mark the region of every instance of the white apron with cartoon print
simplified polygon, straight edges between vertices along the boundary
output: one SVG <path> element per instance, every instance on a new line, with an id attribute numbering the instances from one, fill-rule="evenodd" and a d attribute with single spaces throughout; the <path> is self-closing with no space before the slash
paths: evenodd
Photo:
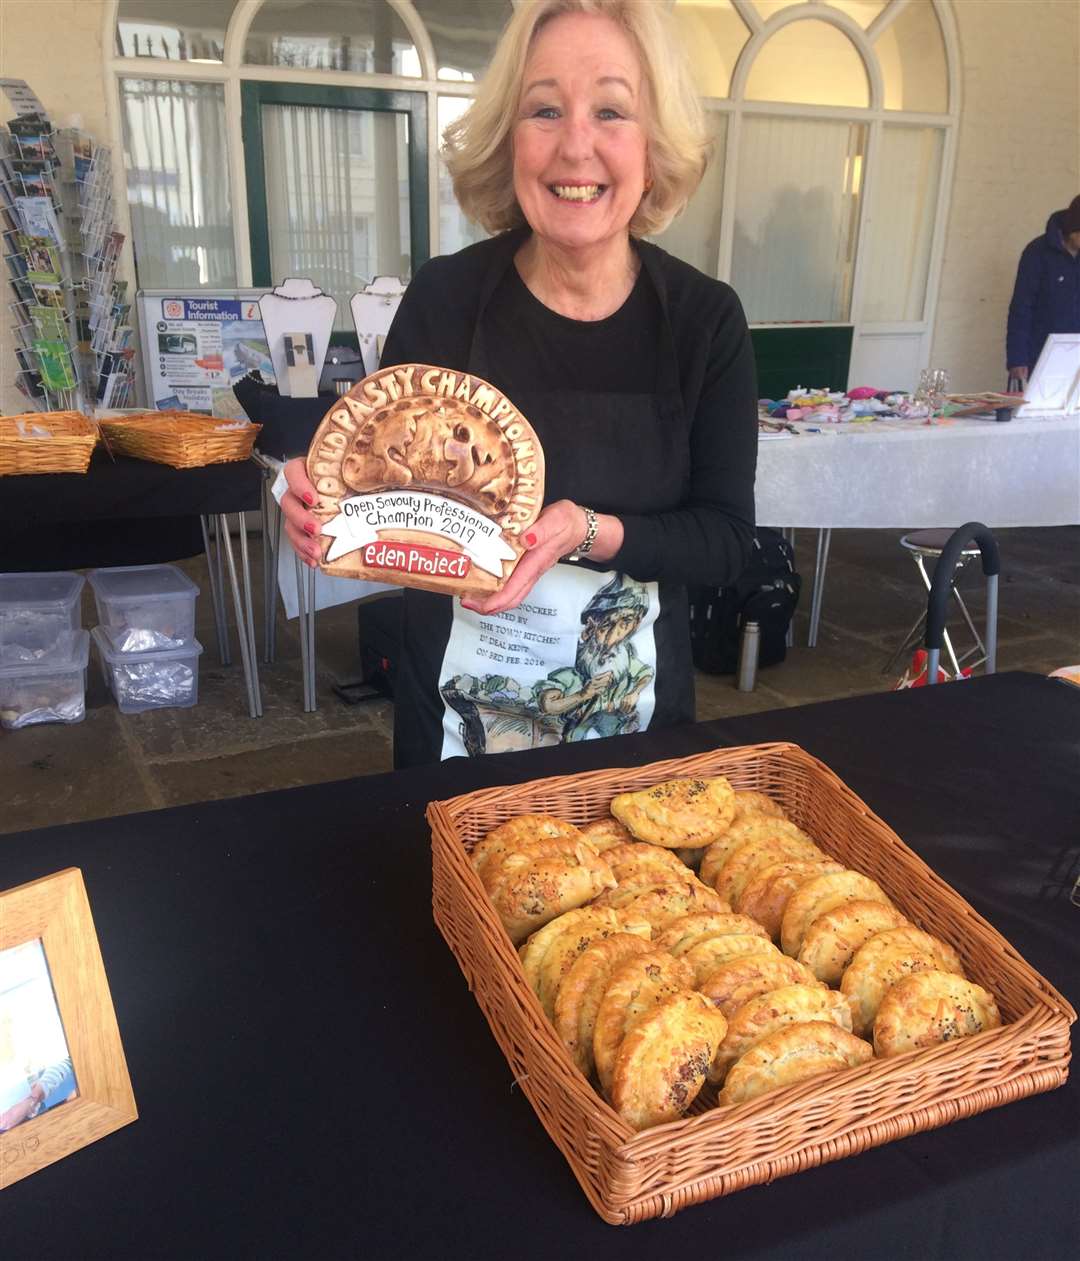
<path id="1" fill-rule="evenodd" d="M 600 573 L 568 564 L 558 564 L 542 576 L 520 606 L 499 614 L 482 616 L 455 603 L 452 626 L 439 677 L 444 708 L 442 758 L 508 751 L 643 731 L 649 726 L 655 703 L 656 656 L 654 626 L 659 610 L 658 586 L 612 572 Z"/>

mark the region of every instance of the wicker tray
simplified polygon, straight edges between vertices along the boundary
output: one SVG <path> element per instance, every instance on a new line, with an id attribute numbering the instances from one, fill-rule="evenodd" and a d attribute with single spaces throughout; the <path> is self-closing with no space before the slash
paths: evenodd
<path id="1" fill-rule="evenodd" d="M 824 765 L 793 744 L 767 744 L 713 752 L 638 768 L 608 770 L 480 791 L 429 805 L 427 816 L 433 830 L 433 918 L 457 959 L 516 1078 L 599 1214 L 611 1224 L 630 1224 L 865 1150 L 1065 1083 L 1073 1009 L 996 931 L 927 866 Z M 707 1087 L 686 1119 L 636 1133 L 605 1103 L 577 1070 L 525 979 L 515 951 L 466 856 L 483 834 L 515 814 L 546 811 L 578 825 L 605 813 L 612 796 L 672 777 L 725 774 L 736 788 L 767 791 L 829 854 L 878 881 L 909 919 L 946 940 L 959 952 L 969 977 L 993 992 L 1002 1013 L 1002 1028 L 793 1086 L 739 1106 L 715 1108 L 715 1089 Z"/>
<path id="2" fill-rule="evenodd" d="M 0 417 L 0 475 L 86 473 L 99 433 L 94 423 L 78 411 L 57 411 L 53 412 L 35 412 Z"/>
<path id="3" fill-rule="evenodd" d="M 154 411 L 141 414 L 103 418 L 100 422 L 107 445 L 112 452 L 184 469 L 225 462 L 240 461 L 250 458 L 255 438 L 262 426 L 248 422 L 239 422 L 183 411 Z"/>

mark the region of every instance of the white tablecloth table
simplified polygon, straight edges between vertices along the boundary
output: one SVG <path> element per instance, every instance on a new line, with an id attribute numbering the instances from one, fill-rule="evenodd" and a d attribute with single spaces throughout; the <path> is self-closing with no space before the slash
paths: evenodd
<path id="1" fill-rule="evenodd" d="M 756 497 L 758 522 L 786 527 L 819 529 L 819 545 L 812 600 L 809 644 L 815 644 L 822 599 L 830 533 L 833 528 L 910 529 L 957 526 L 976 519 L 994 529 L 1023 526 L 1056 526 L 1080 523 L 1080 416 L 1035 416 L 1004 422 L 959 417 L 936 425 L 882 422 L 820 426 L 821 432 L 810 432 L 810 423 L 798 423 L 799 436 L 765 437 L 759 443 Z"/>

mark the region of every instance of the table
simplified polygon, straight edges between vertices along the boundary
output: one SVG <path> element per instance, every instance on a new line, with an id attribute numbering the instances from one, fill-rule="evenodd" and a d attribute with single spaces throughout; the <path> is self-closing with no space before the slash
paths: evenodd
<path id="1" fill-rule="evenodd" d="M 1061 1089 L 684 1211 L 671 1219 L 614 1230 L 596 1216 L 511 1076 L 431 916 L 426 801 L 486 785 L 693 753 L 717 745 L 790 738 L 824 760 L 1075 1004 L 1080 990 L 1080 910 L 1068 900 L 1078 869 L 1080 690 L 1031 675 L 1007 674 L 929 689 L 876 695 L 627 737 L 442 764 L 393 774 L 19 834 L 0 838 L 0 889 L 76 864 L 84 873 L 140 1114 L 139 1121 L 0 1193 L 5 1258 L 135 1257 L 512 1258 L 516 1261 L 692 1257 L 767 1258 L 1051 1259 L 1080 1255 L 1080 1077 Z"/>
<path id="2" fill-rule="evenodd" d="M 234 606 L 251 718 L 263 714 L 254 644 L 250 570 L 244 512 L 261 508 L 262 472 L 250 459 L 185 470 L 108 453 L 99 446 L 86 473 L 10 476 L 0 479 L 0 525 L 5 533 L 1 569 L 18 573 L 160 562 L 198 553 L 198 534 L 177 544 L 174 531 L 156 535 L 161 522 L 199 522 L 202 547 L 206 552 L 219 649 L 223 665 L 230 661 L 225 609 L 223 552 Z M 241 590 L 230 537 L 228 516 L 236 512 L 239 521 Z M 89 527 L 93 524 L 112 526 L 104 543 Z"/>
<path id="3" fill-rule="evenodd" d="M 958 526 L 975 519 L 994 529 L 1023 526 L 1060 526 L 1080 523 L 1080 414 L 1067 417 L 1028 417 L 1004 423 L 958 417 L 945 424 L 890 428 L 887 421 L 854 426 L 820 426 L 822 432 L 759 441 L 756 499 L 758 521 L 793 528 L 816 528 L 819 534 L 810 619 L 810 646 L 816 642 L 832 528 L 902 529 Z"/>

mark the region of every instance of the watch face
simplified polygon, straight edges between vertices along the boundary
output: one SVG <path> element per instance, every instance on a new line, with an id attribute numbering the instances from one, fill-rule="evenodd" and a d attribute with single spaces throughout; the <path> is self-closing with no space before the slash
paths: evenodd
<path id="1" fill-rule="evenodd" d="M 502 587 L 524 549 L 518 538 L 538 516 L 544 495 L 544 455 L 532 428 L 502 393 L 479 378 L 428 365 L 410 364 L 379 371 L 353 387 L 327 414 L 316 433 L 308 453 L 307 469 L 320 497 L 312 512 L 322 520 L 323 571 L 333 575 L 360 577 L 455 593 L 495 591 Z"/>

